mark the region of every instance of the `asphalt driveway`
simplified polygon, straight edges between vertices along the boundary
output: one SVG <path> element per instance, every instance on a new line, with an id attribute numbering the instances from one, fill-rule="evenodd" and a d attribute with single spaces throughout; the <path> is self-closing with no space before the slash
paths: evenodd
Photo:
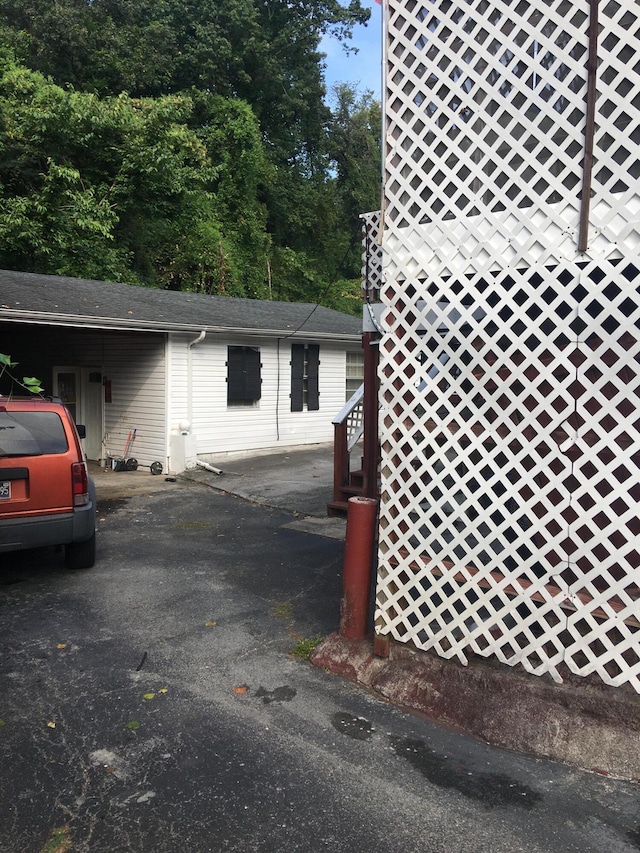
<path id="1" fill-rule="evenodd" d="M 343 541 L 298 529 L 292 511 L 252 503 L 201 483 L 181 483 L 144 494 L 104 498 L 99 513 L 98 562 L 93 570 L 71 573 L 55 551 L 29 552 L 6 558 L 0 570 L 0 850 L 4 853 L 115 853 L 206 853 L 212 851 L 399 853 L 406 851 L 526 853 L 626 851 L 640 850 L 637 787 L 494 749 L 405 714 L 357 688 L 292 656 L 308 640 L 329 633 L 337 627 Z"/>

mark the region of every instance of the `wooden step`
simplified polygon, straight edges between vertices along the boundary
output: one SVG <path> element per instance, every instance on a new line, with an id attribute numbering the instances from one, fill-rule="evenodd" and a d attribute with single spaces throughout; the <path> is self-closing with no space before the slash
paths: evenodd
<path id="1" fill-rule="evenodd" d="M 327 504 L 327 517 L 342 517 L 346 518 L 348 506 L 347 501 L 333 501 Z"/>
<path id="2" fill-rule="evenodd" d="M 361 496 L 364 492 L 364 488 L 363 484 L 353 484 L 341 486 L 337 490 L 338 495 L 337 499 L 327 504 L 327 514 L 331 517 L 333 516 L 346 517 L 347 513 L 348 501 L 349 497 Z"/>
<path id="3" fill-rule="evenodd" d="M 362 495 L 364 491 L 363 486 L 359 485 L 352 484 L 339 487 L 338 492 L 343 496 L 349 497 Z"/>

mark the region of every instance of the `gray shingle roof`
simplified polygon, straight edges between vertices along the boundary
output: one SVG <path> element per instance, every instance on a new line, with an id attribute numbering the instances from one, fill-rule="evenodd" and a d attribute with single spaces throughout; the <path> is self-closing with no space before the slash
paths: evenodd
<path id="1" fill-rule="evenodd" d="M 327 308 L 304 303 L 289 303 L 166 291 L 117 283 L 0 270 L 0 320 L 107 328 L 167 331 L 232 330 L 282 336 L 293 335 L 344 338 L 360 337 L 362 325 L 361 319 Z"/>

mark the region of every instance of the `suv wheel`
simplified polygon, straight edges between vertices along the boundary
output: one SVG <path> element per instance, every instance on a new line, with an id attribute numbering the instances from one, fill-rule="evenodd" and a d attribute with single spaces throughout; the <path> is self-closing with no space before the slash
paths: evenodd
<path id="1" fill-rule="evenodd" d="M 96 549 L 96 532 L 87 540 L 80 542 L 74 542 L 65 545 L 65 562 L 68 569 L 87 569 L 92 567 L 95 563 Z"/>

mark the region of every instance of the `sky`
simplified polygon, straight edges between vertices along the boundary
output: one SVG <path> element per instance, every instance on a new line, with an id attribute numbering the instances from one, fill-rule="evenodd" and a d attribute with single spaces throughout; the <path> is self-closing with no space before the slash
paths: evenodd
<path id="1" fill-rule="evenodd" d="M 371 9 L 371 16 L 367 26 L 355 26 L 351 44 L 359 49 L 358 54 L 346 54 L 341 46 L 335 40 L 326 37 L 321 41 L 320 50 L 326 54 L 326 65 L 325 80 L 328 93 L 335 83 L 347 82 L 356 85 L 359 92 L 372 91 L 379 100 L 381 93 L 381 39 L 382 13 L 381 6 L 373 0 L 362 0 L 362 5 Z"/>

